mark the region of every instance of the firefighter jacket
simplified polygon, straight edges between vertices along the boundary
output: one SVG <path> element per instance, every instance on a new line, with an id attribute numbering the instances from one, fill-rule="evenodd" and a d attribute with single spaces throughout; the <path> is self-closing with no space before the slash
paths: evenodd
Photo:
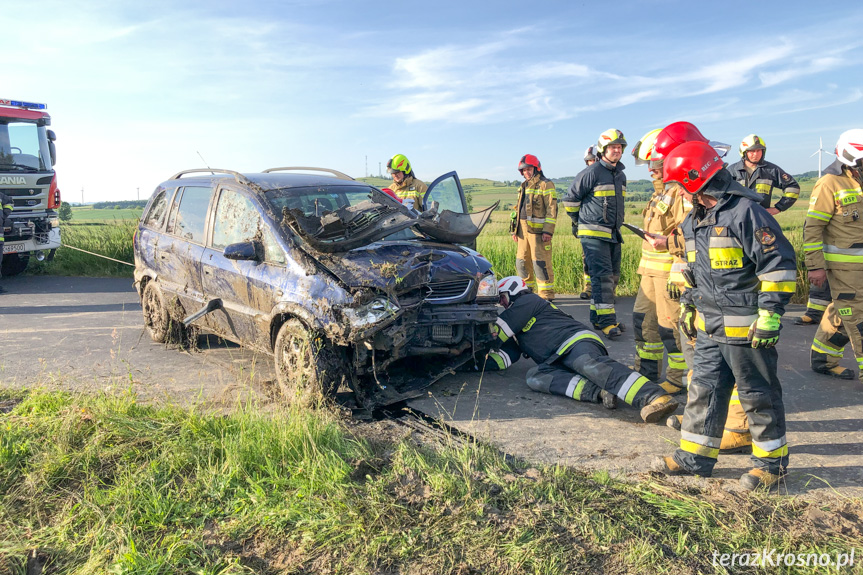
<path id="1" fill-rule="evenodd" d="M 717 199 L 717 204 L 711 209 L 696 204 L 683 223 L 688 268 L 694 276 L 695 285 L 681 296 L 681 302 L 693 304 L 698 311 L 696 326 L 718 343 L 747 344 L 750 325 L 757 320 L 759 309 L 782 315 L 796 288 L 796 257 L 793 248 L 776 221 L 760 204 L 761 198 L 754 192 L 738 184 L 727 171 L 722 170 L 707 185 L 703 192 Z"/>
<path id="2" fill-rule="evenodd" d="M 776 203 L 774 207 L 781 211 L 785 211 L 795 203 L 800 193 L 800 187 L 794 178 L 775 164 L 764 161 L 760 162 L 751 174 L 747 172 L 744 159 L 727 167 L 737 182 L 746 187 L 754 190 L 761 196 L 761 206 L 769 209 L 774 189 L 781 190 L 783 195 Z"/>
<path id="3" fill-rule="evenodd" d="M 605 350 L 604 345 L 598 335 L 551 303 L 532 293 L 524 293 L 514 298 L 511 306 L 500 314 L 497 320 L 498 335 L 496 344 L 500 347 L 499 351 L 489 355 L 497 362 L 500 369 L 505 369 L 518 360 L 521 352 L 525 353 L 538 364 L 565 354 L 577 343 L 588 340 L 595 343 Z"/>
<path id="4" fill-rule="evenodd" d="M 13 200 L 4 193 L 0 192 L 0 242 L 5 241 L 4 234 L 4 229 L 11 213 L 13 209 Z"/>
<path id="5" fill-rule="evenodd" d="M 804 227 L 804 248 L 806 267 L 810 270 L 824 269 L 856 271 L 863 270 L 863 191 L 860 183 L 855 180 L 841 162 L 836 160 L 825 170 L 824 174 L 816 183 L 813 190 Z"/>
<path id="6" fill-rule="evenodd" d="M 557 218 L 557 200 L 555 184 L 541 173 L 537 172 L 531 179 L 523 182 L 519 189 L 517 203 L 519 218 L 525 222 L 529 233 L 538 234 L 547 233 L 553 235 Z"/>
<path id="7" fill-rule="evenodd" d="M 578 227 L 578 237 L 586 237 L 599 239 L 610 242 L 623 242 L 619 230 L 624 220 L 625 212 L 624 202 L 626 191 L 626 178 L 624 172 L 625 166 L 621 163 L 611 167 L 603 158 L 585 169 L 577 175 L 570 189 L 562 200 L 567 213 Z"/>
<path id="8" fill-rule="evenodd" d="M 648 232 L 670 237 L 673 232 L 683 221 L 691 206 L 680 194 L 678 186 L 670 186 L 666 189 L 661 179 L 653 179 L 654 192 L 642 214 L 644 218 L 643 229 Z M 662 276 L 668 276 L 674 269 L 675 257 L 668 251 L 657 252 L 649 242 L 643 240 L 642 247 L 642 254 L 637 273 L 641 275 Z M 684 258 L 678 258 L 678 266 L 677 275 L 680 275 L 680 268 L 684 263 Z M 682 283 L 682 275 L 679 282 Z"/>
<path id="9" fill-rule="evenodd" d="M 388 186 L 398 197 L 403 203 L 407 199 L 414 199 L 414 209 L 420 212 L 423 212 L 423 202 L 425 194 L 427 190 L 427 185 L 421 181 L 417 179 L 412 175 L 406 175 L 401 184 L 398 184 L 394 181 Z"/>

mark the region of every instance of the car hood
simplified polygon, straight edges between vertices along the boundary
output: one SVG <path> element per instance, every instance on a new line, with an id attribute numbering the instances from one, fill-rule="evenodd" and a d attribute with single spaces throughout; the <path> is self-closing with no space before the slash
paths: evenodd
<path id="1" fill-rule="evenodd" d="M 417 240 L 398 241 L 381 241 L 343 253 L 326 255 L 318 260 L 326 269 L 351 288 L 374 288 L 395 293 L 402 293 L 435 283 L 450 281 L 468 276 L 476 280 L 491 272 L 491 264 L 479 254 L 471 249 L 447 243 Z"/>
<path id="2" fill-rule="evenodd" d="M 317 216 L 307 216 L 299 209 L 283 210 L 283 220 L 316 251 L 324 253 L 346 252 L 370 244 L 406 228 L 415 227 L 424 234 L 440 241 L 455 243 L 469 243 L 476 239 L 499 202 L 479 212 L 466 214 L 444 210 L 439 213 L 436 207 L 419 214 L 409 209 L 382 192 L 375 190 L 369 199 L 353 206 L 348 206 Z"/>

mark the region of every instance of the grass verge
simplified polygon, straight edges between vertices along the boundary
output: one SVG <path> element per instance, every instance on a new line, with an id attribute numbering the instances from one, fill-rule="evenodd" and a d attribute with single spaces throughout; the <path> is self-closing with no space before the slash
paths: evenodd
<path id="1" fill-rule="evenodd" d="M 312 573 L 425 574 L 694 573 L 731 572 L 712 565 L 712 554 L 777 548 L 781 553 L 833 553 L 860 545 L 861 502 L 836 503 L 847 523 L 832 530 L 806 518 L 814 511 L 840 511 L 791 498 L 674 489 L 657 477 L 637 483 L 618 482 L 604 473 L 589 474 L 558 466 L 535 468 L 505 460 L 499 453 L 480 444 L 422 444 L 400 434 L 367 433 L 371 426 L 346 423 L 329 413 L 291 410 L 262 414 L 254 406 L 239 407 L 229 415 L 207 413 L 191 408 L 143 405 L 131 394 L 88 396 L 54 392 L 5 392 L 0 412 L 0 573 L 26 573 L 26 557 L 45 566 L 45 573 L 201 573 Z M 778 572 L 821 573 L 823 567 L 796 568 Z M 732 572 L 762 572 L 756 567 Z"/>

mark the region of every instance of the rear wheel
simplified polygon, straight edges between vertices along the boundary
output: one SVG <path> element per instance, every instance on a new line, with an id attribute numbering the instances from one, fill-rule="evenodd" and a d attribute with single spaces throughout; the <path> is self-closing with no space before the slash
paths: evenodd
<path id="1" fill-rule="evenodd" d="M 339 386 L 347 377 L 348 373 L 345 356 L 342 350 L 328 341 L 323 335 L 310 330 L 297 319 L 290 319 L 281 326 L 276 339 L 274 353 L 277 378 L 282 393 L 289 402 L 307 406 L 314 406 L 333 398 Z"/>
<path id="2" fill-rule="evenodd" d="M 142 296 L 142 307 L 145 326 L 153 341 L 159 343 L 167 343 L 170 332 L 170 327 L 171 321 L 162 291 L 154 281 L 149 281 L 145 286 Z"/>
<path id="3" fill-rule="evenodd" d="M 30 258 L 29 254 L 19 254 L 16 253 L 3 255 L 2 266 L 0 266 L 0 275 L 8 277 L 20 274 L 26 269 Z"/>

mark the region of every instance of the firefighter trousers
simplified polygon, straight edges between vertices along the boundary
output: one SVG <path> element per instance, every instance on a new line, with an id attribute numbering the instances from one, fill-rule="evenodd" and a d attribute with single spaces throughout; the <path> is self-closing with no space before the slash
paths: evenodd
<path id="1" fill-rule="evenodd" d="M 831 291 L 832 301 L 827 307 L 818 327 L 811 349 L 810 362 L 812 369 L 823 368 L 829 369 L 837 366 L 844 353 L 845 345 L 850 341 L 860 372 L 859 377 L 863 379 L 863 331 L 863 290 L 858 291 L 857 286 L 863 285 L 863 271 L 828 270 L 827 273 Z"/>
<path id="2" fill-rule="evenodd" d="M 518 274 L 535 293 L 544 299 L 549 300 L 554 300 L 554 275 L 552 265 L 552 242 L 542 242 L 542 234 L 529 233 L 527 224 L 520 219 L 517 238 L 516 270 Z"/>
<path id="3" fill-rule="evenodd" d="M 655 274 L 644 274 L 642 278 L 634 306 L 633 319 L 636 349 L 635 369 L 652 380 L 658 381 L 662 372 L 663 354 L 667 353 L 668 362 L 665 379 L 679 387 L 685 387 L 684 378 L 688 369 L 680 344 L 680 337 L 677 327 L 677 318 L 679 310 L 679 304 L 669 298 L 666 286 L 669 275 Z"/>
<path id="4" fill-rule="evenodd" d="M 829 282 L 828 280 L 823 287 L 819 288 L 810 283 L 809 288 L 809 295 L 807 305 L 806 315 L 816 322 L 821 320 L 827 307 L 831 303 L 832 299 Z"/>
<path id="5" fill-rule="evenodd" d="M 620 277 L 621 261 L 621 244 L 617 242 L 610 242 L 594 238 L 582 237 L 581 242 L 585 259 L 588 263 L 591 278 L 592 294 L 590 308 L 590 322 L 596 329 L 601 329 L 618 324 L 614 303 L 614 296 L 617 283 Z"/>
<path id="6" fill-rule="evenodd" d="M 586 259 L 583 259 L 583 264 L 582 291 L 591 297 L 592 292 L 592 288 L 590 274 L 588 268 Z"/>
<path id="7" fill-rule="evenodd" d="M 577 342 L 567 353 L 551 363 L 545 362 L 530 369 L 527 374 L 527 383 L 530 388 L 539 392 L 564 396 L 581 401 L 599 402 L 602 388 L 628 404 L 641 408 L 657 397 L 667 394 L 656 383 L 609 357 L 606 349 L 599 342 L 589 341 Z"/>
<path id="8" fill-rule="evenodd" d="M 744 433 L 748 432 L 748 420 L 739 400 L 739 391 L 735 382 L 729 403 L 728 412 L 725 423 L 725 430 L 740 433 Z M 693 375 L 693 371 L 695 350 L 695 342 L 689 339 L 678 326 L 678 335 L 680 339 L 686 364 L 690 368 L 684 381 L 687 388 L 689 387 Z"/>
<path id="9" fill-rule="evenodd" d="M 788 465 L 785 412 L 781 387 L 777 373 L 778 352 L 775 348 L 757 349 L 747 345 L 734 345 L 716 342 L 699 330 L 695 349 L 693 378 L 689 387 L 688 400 L 683 416 L 680 446 L 674 453 L 674 460 L 689 472 L 703 476 L 710 476 L 717 459 L 735 380 L 737 383 L 740 403 L 747 417 L 752 438 L 752 460 L 755 467 L 777 474 Z"/>

